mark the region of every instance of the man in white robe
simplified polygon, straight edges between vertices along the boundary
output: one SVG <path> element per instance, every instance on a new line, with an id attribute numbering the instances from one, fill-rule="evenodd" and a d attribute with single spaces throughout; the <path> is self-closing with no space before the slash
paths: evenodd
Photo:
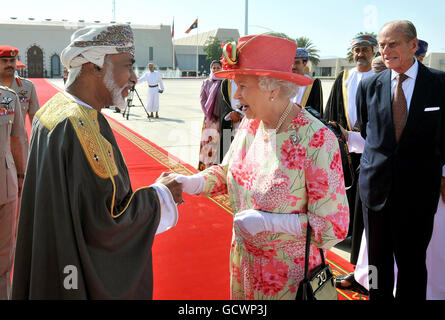
<path id="1" fill-rule="evenodd" d="M 155 118 L 159 118 L 158 112 L 159 108 L 159 93 L 163 93 L 164 89 L 164 85 L 163 83 L 161 74 L 156 70 L 155 72 L 153 63 L 148 64 L 149 71 L 143 74 L 138 80 L 139 84 L 144 81 L 147 81 L 148 85 L 148 90 L 146 106 L 145 106 L 147 113 L 151 113 L 147 116 L 152 119 L 154 111 L 156 114 Z"/>

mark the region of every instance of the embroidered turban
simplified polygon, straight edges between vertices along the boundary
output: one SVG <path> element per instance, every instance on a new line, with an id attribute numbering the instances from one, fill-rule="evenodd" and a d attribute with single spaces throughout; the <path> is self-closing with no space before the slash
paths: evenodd
<path id="1" fill-rule="evenodd" d="M 304 48 L 297 48 L 295 58 L 293 59 L 302 59 L 304 61 L 308 61 L 309 57 L 309 55 L 306 49 Z"/>
<path id="2" fill-rule="evenodd" d="M 375 47 L 377 44 L 377 40 L 373 37 L 369 35 L 360 35 L 352 39 L 351 44 L 351 48 L 353 49 L 356 47 L 368 46 Z"/>
<path id="3" fill-rule="evenodd" d="M 80 73 L 81 66 L 86 63 L 91 62 L 102 68 L 104 63 L 105 55 L 110 54 L 115 54 L 127 52 L 134 54 L 134 39 L 132 30 L 130 26 L 125 24 L 114 24 L 103 26 L 90 26 L 77 30 L 71 37 L 71 43 L 61 52 L 61 60 L 63 65 L 68 69 L 69 73 L 65 87 L 69 87 Z"/>
<path id="4" fill-rule="evenodd" d="M 428 43 L 425 41 L 419 39 L 418 42 L 418 49 L 415 54 L 416 55 L 426 54 L 426 53 L 428 49 Z"/>

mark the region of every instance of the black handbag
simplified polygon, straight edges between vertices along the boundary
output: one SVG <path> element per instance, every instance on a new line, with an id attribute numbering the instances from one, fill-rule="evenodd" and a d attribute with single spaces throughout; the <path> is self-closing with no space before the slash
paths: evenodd
<path id="1" fill-rule="evenodd" d="M 301 281 L 297 291 L 296 300 L 338 300 L 338 297 L 334 281 L 334 277 L 331 268 L 325 261 L 323 250 L 319 249 L 321 254 L 322 262 L 309 277 L 309 259 L 311 236 L 311 227 L 308 222 L 305 253 L 305 266 L 304 279 Z"/>

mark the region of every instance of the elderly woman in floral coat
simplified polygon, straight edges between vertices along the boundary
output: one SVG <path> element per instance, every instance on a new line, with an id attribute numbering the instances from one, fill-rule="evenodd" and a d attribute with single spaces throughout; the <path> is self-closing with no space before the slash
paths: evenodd
<path id="1" fill-rule="evenodd" d="M 339 146 L 336 138 L 330 130 L 300 106 L 291 102 L 299 87 L 309 85 L 313 80 L 291 72 L 292 64 L 297 47 L 293 42 L 272 36 L 261 35 L 241 37 L 237 43 L 231 43 L 224 46 L 223 71 L 217 73 L 217 77 L 234 79 L 238 88 L 234 96 L 243 106 L 244 118 L 232 144 L 222 163 L 211 167 L 195 175 L 187 176 L 177 175 L 176 180 L 183 184 L 183 191 L 194 195 L 204 193 L 212 196 L 228 193 L 234 215 L 233 235 L 231 249 L 231 299 L 294 299 L 299 285 L 304 276 L 305 243 L 307 223 L 312 227 L 309 268 L 309 272 L 321 263 L 320 251 L 316 248 L 329 249 L 346 237 L 349 220 L 349 210 L 345 190 Z"/>

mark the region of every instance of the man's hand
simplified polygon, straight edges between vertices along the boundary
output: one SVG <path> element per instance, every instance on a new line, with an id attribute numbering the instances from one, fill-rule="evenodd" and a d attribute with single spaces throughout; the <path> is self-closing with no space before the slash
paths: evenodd
<path id="1" fill-rule="evenodd" d="M 443 203 L 445 203 L 445 177 L 443 176 L 442 175 L 441 184 L 441 195 Z"/>
<path id="2" fill-rule="evenodd" d="M 18 182 L 18 197 L 21 197 L 23 184 L 24 180 L 24 175 L 22 174 L 23 175 L 19 175 L 17 176 Z"/>
<path id="3" fill-rule="evenodd" d="M 175 203 L 179 204 L 183 202 L 182 195 L 182 185 L 175 180 L 175 176 L 170 174 L 172 173 L 170 172 L 163 172 L 160 177 L 156 180 L 156 183 L 160 183 L 165 185 L 170 191 L 174 199 Z"/>
<path id="4" fill-rule="evenodd" d="M 232 121 L 236 123 L 240 121 L 242 119 L 242 115 L 239 112 L 233 111 L 231 112 L 230 112 L 229 116 Z"/>
<path id="5" fill-rule="evenodd" d="M 329 121 L 329 124 L 335 127 L 341 128 L 340 129 L 346 140 L 347 143 L 348 141 L 348 135 L 349 135 L 347 130 L 346 130 L 339 124 L 335 122 L 331 121 Z"/>
<path id="6" fill-rule="evenodd" d="M 164 90 L 160 90 L 159 88 L 158 92 L 161 94 L 165 91 Z"/>

